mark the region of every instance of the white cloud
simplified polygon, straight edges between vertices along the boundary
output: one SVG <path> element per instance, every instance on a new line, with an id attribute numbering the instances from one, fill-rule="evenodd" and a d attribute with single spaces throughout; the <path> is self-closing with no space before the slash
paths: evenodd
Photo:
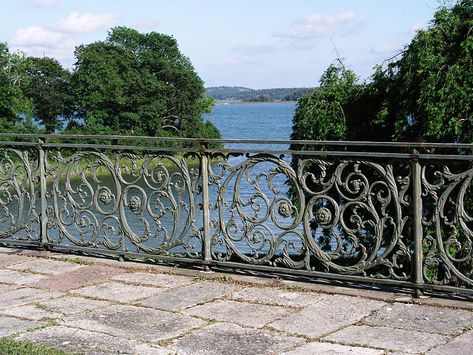
<path id="1" fill-rule="evenodd" d="M 301 19 L 295 21 L 291 27 L 282 30 L 274 33 L 275 36 L 289 38 L 300 39 L 304 39 L 325 37 L 329 37 L 345 29 L 346 25 L 353 22 L 356 19 L 357 15 L 354 11 L 346 11 L 335 15 L 330 15 L 319 13 L 314 13 Z"/>
<path id="2" fill-rule="evenodd" d="M 73 58 L 73 54 L 76 44 L 72 41 L 68 41 L 58 44 L 49 46 L 49 45 L 44 46 L 38 45 L 22 46 L 18 46 L 13 49 L 26 53 L 28 56 L 32 56 L 39 57 L 46 56 L 54 58 L 60 61 L 71 61 Z"/>
<path id="3" fill-rule="evenodd" d="M 53 7 L 57 5 L 59 1 L 57 0 L 29 0 L 30 3 L 35 6 L 42 8 L 49 8 Z"/>
<path id="4" fill-rule="evenodd" d="M 237 66 L 251 64 L 262 64 L 262 60 L 259 58 L 255 56 L 247 55 L 239 55 L 235 56 L 229 56 L 224 59 L 223 64 L 226 66 Z"/>
<path id="5" fill-rule="evenodd" d="M 65 18 L 60 20 L 54 27 L 58 30 L 64 32 L 71 33 L 90 32 L 106 27 L 113 25 L 117 19 L 118 19 L 119 15 L 115 13 L 105 14 L 96 14 L 88 12 L 86 13 L 76 12 L 72 12 Z"/>
<path id="6" fill-rule="evenodd" d="M 38 46 L 53 45 L 58 43 L 64 39 L 65 35 L 45 28 L 32 26 L 32 27 L 22 28 L 18 30 L 12 38 L 11 43 L 16 46 Z"/>
<path id="7" fill-rule="evenodd" d="M 241 45 L 236 47 L 231 51 L 243 54 L 249 56 L 253 56 L 266 54 L 271 53 L 277 51 L 277 47 L 273 45 Z"/>
<path id="8" fill-rule="evenodd" d="M 411 33 L 415 33 L 419 31 L 420 30 L 424 29 L 427 25 L 425 22 L 421 21 L 416 23 L 411 26 L 410 31 Z"/>
<path id="9" fill-rule="evenodd" d="M 401 44 L 388 42 L 384 42 L 376 45 L 371 49 L 371 52 L 375 54 L 394 54 L 399 51 L 403 48 Z"/>
<path id="10" fill-rule="evenodd" d="M 226 67 L 233 67 L 249 65 L 263 64 L 267 61 L 264 58 L 265 55 L 272 53 L 278 50 L 278 46 L 268 45 L 240 45 L 233 48 L 230 55 L 223 59 L 219 66 Z"/>
<path id="11" fill-rule="evenodd" d="M 160 26 L 160 22 L 158 20 L 154 19 L 149 19 L 143 18 L 138 20 L 133 23 L 133 28 L 137 28 L 143 30 L 151 30 L 151 31 L 155 30 Z"/>
<path id="12" fill-rule="evenodd" d="M 300 41 L 294 40 L 296 41 L 292 41 L 289 45 L 289 48 L 299 50 L 309 50 L 314 48 L 318 46 L 318 42 L 314 41 Z"/>
<path id="13" fill-rule="evenodd" d="M 41 56 L 46 55 L 62 61 L 72 61 L 75 46 L 81 43 L 80 34 L 97 30 L 113 25 L 118 18 L 118 14 L 102 14 L 71 12 L 68 16 L 60 20 L 56 23 L 50 26 L 44 27 L 35 26 L 18 29 L 9 42 L 12 46 L 12 49 L 17 49 L 22 51 L 31 56 Z M 39 1 L 44 4 L 49 2 L 46 0 Z"/>

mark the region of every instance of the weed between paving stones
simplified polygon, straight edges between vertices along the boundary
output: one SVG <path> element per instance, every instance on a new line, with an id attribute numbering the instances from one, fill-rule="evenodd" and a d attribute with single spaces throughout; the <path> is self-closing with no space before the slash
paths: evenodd
<path id="1" fill-rule="evenodd" d="M 27 341 L 21 340 L 16 340 L 11 337 L 4 337 L 0 339 L 0 354 L 30 355 L 67 355 L 71 354 L 64 351 L 52 348 L 42 345 Z"/>
<path id="2" fill-rule="evenodd" d="M 73 258 L 65 257 L 61 257 L 59 258 L 55 258 L 55 260 L 72 263 L 74 264 L 83 265 L 93 265 L 94 263 L 88 260 L 83 259 L 79 257 L 71 257 Z"/>

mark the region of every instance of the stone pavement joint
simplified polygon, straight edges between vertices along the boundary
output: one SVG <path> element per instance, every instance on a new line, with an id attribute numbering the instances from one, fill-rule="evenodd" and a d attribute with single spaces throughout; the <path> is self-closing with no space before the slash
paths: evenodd
<path id="1" fill-rule="evenodd" d="M 41 274 L 45 274 L 56 275 L 61 274 L 79 269 L 84 266 L 70 263 L 47 259 L 34 258 L 33 260 L 27 261 L 20 263 L 16 263 L 7 267 L 7 268 L 20 271 L 29 271 Z"/>
<path id="2" fill-rule="evenodd" d="M 440 335 L 400 329 L 392 329 L 385 327 L 377 327 L 362 325 L 355 325 L 340 330 L 322 339 L 335 342 L 346 345 L 352 345 L 365 346 L 375 348 L 381 348 L 393 351 L 402 351 L 412 353 L 422 353 L 428 350 L 432 347 L 438 346 L 447 343 L 448 339 L 447 337 Z"/>
<path id="3" fill-rule="evenodd" d="M 204 274 L 194 270 L 120 262 L 44 252 L 0 248 L 0 336 L 9 336 L 42 344 L 69 352 L 91 354 L 117 353 L 132 354 L 281 354 L 288 355 L 311 354 L 423 354 L 430 355 L 471 353 L 473 338 L 473 307 L 471 302 L 432 299 L 413 300 L 407 295 L 290 281 L 277 281 L 240 275 Z"/>

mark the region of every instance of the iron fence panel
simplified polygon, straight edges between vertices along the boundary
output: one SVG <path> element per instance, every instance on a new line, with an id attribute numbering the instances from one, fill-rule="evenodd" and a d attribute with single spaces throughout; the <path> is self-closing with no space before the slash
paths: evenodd
<path id="1" fill-rule="evenodd" d="M 439 290 L 473 295 L 473 242 L 472 145 L 355 142 L 224 140 L 104 136 L 29 135 L 3 134 L 0 143 L 0 243 L 4 245 L 40 246 L 63 251 L 78 251 L 123 257 L 184 262 L 212 267 L 221 266 L 356 282 L 364 282 L 409 287 L 417 291 Z"/>

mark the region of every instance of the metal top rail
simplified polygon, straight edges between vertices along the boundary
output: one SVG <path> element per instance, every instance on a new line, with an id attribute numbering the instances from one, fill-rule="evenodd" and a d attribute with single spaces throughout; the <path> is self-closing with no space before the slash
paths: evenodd
<path id="1" fill-rule="evenodd" d="M 6 138 L 31 139 L 39 139 L 44 141 L 53 140 L 99 140 L 122 141 L 134 141 L 138 140 L 152 142 L 173 142 L 202 144 L 211 143 L 247 144 L 268 145 L 283 145 L 302 146 L 306 145 L 319 146 L 335 146 L 370 147 L 379 148 L 383 147 L 392 148 L 406 148 L 410 149 L 421 148 L 427 149 L 431 148 L 454 149 L 473 149 L 473 144 L 463 143 L 439 143 L 417 142 L 387 142 L 365 141 L 328 141 L 306 140 L 268 140 L 246 139 L 219 139 L 197 138 L 163 137 L 139 136 L 105 135 L 78 135 L 56 134 L 27 134 L 5 133 L 0 132 L 0 142 L 2 137 Z"/>

